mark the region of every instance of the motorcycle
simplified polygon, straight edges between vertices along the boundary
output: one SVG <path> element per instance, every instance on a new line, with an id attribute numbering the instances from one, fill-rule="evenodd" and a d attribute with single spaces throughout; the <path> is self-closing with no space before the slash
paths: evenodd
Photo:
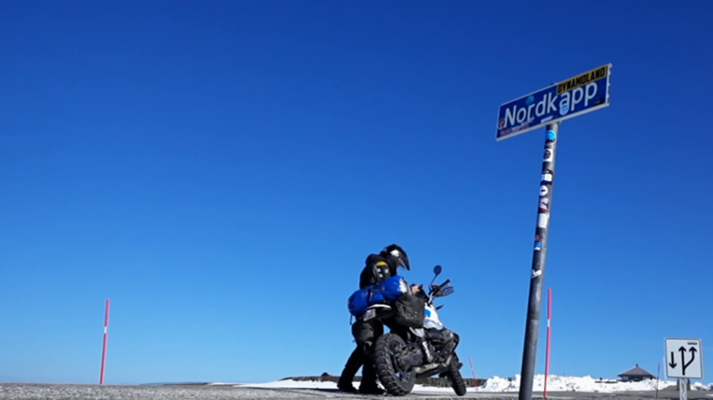
<path id="1" fill-rule="evenodd" d="M 363 316 L 364 320 L 378 319 L 390 328 L 390 332 L 379 337 L 374 344 L 373 351 L 376 372 L 382 384 L 391 395 L 402 396 L 411 392 L 417 379 L 437 375 L 448 378 L 456 394 L 461 397 L 466 394 L 467 389 L 459 368 L 463 366 L 455 352 L 460 340 L 459 336 L 445 327 L 438 314 L 438 310 L 444 306 L 434 306 L 435 298 L 448 296 L 454 292 L 449 279 L 439 285 L 432 284 L 442 271 L 442 267 L 438 264 L 433 270 L 435 275 L 429 285 L 428 296 L 423 291 L 423 285 L 418 286 L 420 290 L 418 294 L 424 302 L 423 314 L 409 320 L 400 314 L 409 314 L 408 307 L 403 307 L 398 304 L 398 300 L 369 305 L 365 310 Z M 404 293 L 408 289 L 404 280 L 400 278 L 400 292 Z M 399 297 L 407 299 L 409 295 Z"/>

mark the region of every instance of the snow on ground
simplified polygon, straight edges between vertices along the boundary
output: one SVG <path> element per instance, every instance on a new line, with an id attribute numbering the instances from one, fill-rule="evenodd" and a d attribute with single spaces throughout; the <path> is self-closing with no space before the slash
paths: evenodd
<path id="1" fill-rule="evenodd" d="M 659 390 L 669 387 L 675 387 L 677 381 L 651 380 L 639 382 L 624 382 L 612 380 L 601 381 L 590 376 L 577 377 L 549 375 L 547 387 L 548 392 L 565 391 L 590 392 L 653 391 L 658 387 Z M 232 386 L 241 387 L 266 388 L 292 388 L 315 389 L 336 389 L 336 383 L 329 381 L 307 381 L 281 380 L 272 382 L 248 384 L 236 384 Z M 516 375 L 513 379 L 494 377 L 488 379 L 485 385 L 477 388 L 469 387 L 468 392 L 515 392 L 519 391 L 520 376 Z M 415 385 L 412 392 L 453 392 L 451 387 L 435 387 Z M 535 375 L 534 380 L 533 391 L 540 392 L 544 390 L 544 375 Z M 713 384 L 704 384 L 696 382 L 691 385 L 692 390 L 713 390 Z"/>
<path id="2" fill-rule="evenodd" d="M 637 391 L 653 391 L 657 389 L 657 385 L 659 390 L 672 386 L 676 386 L 676 380 L 646 380 L 639 382 L 624 382 L 613 380 L 605 380 L 601 381 L 590 376 L 578 377 L 550 375 L 548 379 L 547 391 L 606 392 Z M 516 375 L 514 379 L 510 380 L 505 378 L 495 377 L 488 379 L 485 385 L 481 390 L 487 392 L 519 391 L 520 376 Z M 544 391 L 544 375 L 535 375 L 533 385 L 533 391 Z M 691 390 L 712 390 L 713 383 L 707 385 L 697 382 L 691 384 Z"/>
<path id="3" fill-rule="evenodd" d="M 233 386 L 238 387 L 263 388 L 290 388 L 313 389 L 332 389 L 337 390 L 336 382 L 326 381 L 322 382 L 316 381 L 306 381 L 284 380 L 271 382 L 252 384 L 237 384 Z M 453 392 L 453 389 L 449 387 L 429 387 L 416 384 L 411 392 L 417 393 L 436 392 L 434 393 L 447 392 Z M 474 393 L 477 389 L 472 387 L 467 390 Z M 356 381 L 354 386 L 358 388 L 359 383 Z"/>

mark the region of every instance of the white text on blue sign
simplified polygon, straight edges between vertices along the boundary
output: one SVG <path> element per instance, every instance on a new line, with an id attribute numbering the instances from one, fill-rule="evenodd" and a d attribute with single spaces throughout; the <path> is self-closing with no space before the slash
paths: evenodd
<path id="1" fill-rule="evenodd" d="M 539 91 L 512 101 L 501 106 L 499 112 L 497 138 L 500 139 L 534 129 L 548 123 L 569 118 L 608 105 L 609 65 L 601 67 L 567 80 L 552 85 Z"/>

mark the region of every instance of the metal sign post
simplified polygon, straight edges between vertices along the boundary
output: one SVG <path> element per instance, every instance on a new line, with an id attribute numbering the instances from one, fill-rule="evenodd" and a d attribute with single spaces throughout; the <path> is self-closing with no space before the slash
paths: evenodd
<path id="1" fill-rule="evenodd" d="M 532 382 L 534 378 L 534 373 L 541 309 L 541 299 L 543 288 L 543 281 L 547 251 L 549 223 L 552 202 L 553 184 L 557 144 L 557 135 L 559 131 L 559 122 L 547 125 L 547 133 L 544 147 L 542 167 L 542 173 L 539 191 L 538 209 L 535 233 L 535 238 L 531 270 L 531 274 L 525 338 L 525 344 L 522 367 L 520 393 L 526 397 L 520 397 L 530 400 L 532 393 Z"/>
<path id="2" fill-rule="evenodd" d="M 546 125 L 546 134 L 541 169 L 538 206 L 531 271 L 525 338 L 519 393 L 519 400 L 531 400 L 532 394 L 540 317 L 542 292 L 548 241 L 555 167 L 559 129 L 561 121 L 609 106 L 609 92 L 611 69 L 610 63 L 501 105 L 499 109 L 496 140 L 500 141 Z"/>
<path id="3" fill-rule="evenodd" d="M 680 378 L 678 379 L 679 383 L 679 399 L 682 400 L 687 400 L 687 392 L 688 378 Z"/>

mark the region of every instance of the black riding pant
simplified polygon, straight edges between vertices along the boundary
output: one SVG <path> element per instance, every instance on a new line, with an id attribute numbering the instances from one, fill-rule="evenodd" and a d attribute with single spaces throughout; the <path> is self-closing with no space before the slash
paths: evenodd
<path id="1" fill-rule="evenodd" d="M 373 346 L 378 338 L 383 335 L 384 329 L 383 324 L 377 320 L 365 321 L 358 319 L 352 326 L 352 334 L 356 342 L 356 346 L 349 358 L 340 377 L 340 382 L 345 383 L 351 383 L 357 371 L 363 365 L 362 377 L 360 389 L 376 387 L 376 382 L 377 378 L 372 355 Z"/>

